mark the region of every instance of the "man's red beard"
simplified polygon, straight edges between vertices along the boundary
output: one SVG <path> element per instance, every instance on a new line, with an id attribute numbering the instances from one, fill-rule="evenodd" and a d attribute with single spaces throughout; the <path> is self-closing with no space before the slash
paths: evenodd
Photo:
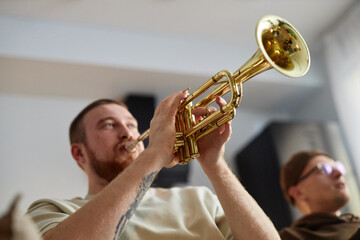
<path id="1" fill-rule="evenodd" d="M 101 178 L 106 180 L 110 182 L 129 165 L 130 165 L 132 161 L 131 160 L 123 162 L 119 162 L 115 159 L 109 160 L 101 160 L 97 159 L 97 158 L 92 150 L 87 147 L 87 151 L 90 162 L 91 165 L 97 175 Z"/>

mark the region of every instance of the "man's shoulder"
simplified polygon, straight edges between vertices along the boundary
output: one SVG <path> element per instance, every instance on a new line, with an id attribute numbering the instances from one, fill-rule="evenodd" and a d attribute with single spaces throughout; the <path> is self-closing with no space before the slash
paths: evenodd
<path id="1" fill-rule="evenodd" d="M 282 229 L 279 232 L 281 239 L 288 240 L 311 239 L 349 239 L 359 229 L 360 225 L 359 218 L 351 214 L 345 214 L 339 217 L 333 214 L 325 213 L 314 213 L 302 217 L 296 221 L 290 226 Z"/>
<path id="2" fill-rule="evenodd" d="M 87 203 L 89 201 L 88 197 L 84 198 L 76 197 L 77 198 L 67 199 L 49 198 L 45 198 L 34 201 L 29 207 L 27 211 L 28 213 L 31 212 L 35 211 L 39 209 L 57 209 L 63 212 L 73 212 L 77 210 Z"/>

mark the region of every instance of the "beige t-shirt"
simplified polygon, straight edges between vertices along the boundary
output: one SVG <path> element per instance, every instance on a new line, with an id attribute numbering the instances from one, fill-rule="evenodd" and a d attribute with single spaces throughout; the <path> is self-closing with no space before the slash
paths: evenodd
<path id="1" fill-rule="evenodd" d="M 232 239 L 232 235 L 224 214 L 223 210 L 216 196 L 208 189 L 204 187 L 186 187 L 184 188 L 172 188 L 168 189 L 158 188 L 150 188 L 142 200 L 140 204 L 127 224 L 123 233 L 120 238 L 122 240 L 133 239 L 170 240 L 207 239 Z M 76 198 L 70 200 L 48 199 L 42 199 L 35 202 L 28 208 L 28 213 L 33 219 L 42 235 L 47 231 L 51 229 L 61 222 L 88 202 L 92 196 L 86 196 L 86 199 Z"/>

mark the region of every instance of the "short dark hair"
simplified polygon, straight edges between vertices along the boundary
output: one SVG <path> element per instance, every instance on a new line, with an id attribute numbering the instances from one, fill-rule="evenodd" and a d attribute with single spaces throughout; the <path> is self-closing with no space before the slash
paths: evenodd
<path id="1" fill-rule="evenodd" d="M 289 194 L 289 188 L 296 185 L 303 171 L 307 165 L 310 160 L 317 156 L 324 156 L 331 157 L 327 153 L 320 151 L 314 150 L 309 151 L 301 151 L 294 154 L 289 160 L 289 161 L 282 166 L 280 174 L 280 183 L 283 194 L 286 200 L 294 206 L 295 201 Z"/>
<path id="2" fill-rule="evenodd" d="M 91 103 L 84 108 L 74 119 L 71 123 L 70 125 L 69 132 L 70 144 L 77 143 L 84 143 L 86 139 L 85 129 L 83 123 L 84 116 L 91 110 L 98 106 L 109 104 L 116 104 L 124 107 L 127 108 L 126 104 L 122 102 L 110 99 L 100 99 Z"/>

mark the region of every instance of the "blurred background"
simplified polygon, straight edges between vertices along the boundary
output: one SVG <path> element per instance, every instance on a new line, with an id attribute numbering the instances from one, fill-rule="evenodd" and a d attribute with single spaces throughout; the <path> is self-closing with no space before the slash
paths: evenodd
<path id="1" fill-rule="evenodd" d="M 4 211 L 17 193 L 23 194 L 21 207 L 24 212 L 32 201 L 43 197 L 69 198 L 87 195 L 87 178 L 71 158 L 68 137 L 69 124 L 78 112 L 90 102 L 99 98 L 112 98 L 126 101 L 135 116 L 144 116 L 140 121 L 140 130 L 147 130 L 154 109 L 159 101 L 171 93 L 190 87 L 190 92 L 194 91 L 220 70 L 227 69 L 233 72 L 246 62 L 256 51 L 255 28 L 257 21 L 264 15 L 273 14 L 283 17 L 295 26 L 307 42 L 311 55 L 311 68 L 306 76 L 299 78 L 287 78 L 273 69 L 255 77 L 244 84 L 244 96 L 233 122 L 233 133 L 226 149 L 226 158 L 234 172 L 279 228 L 285 226 L 299 214 L 283 201 L 278 182 L 279 167 L 295 152 L 301 150 L 318 149 L 330 153 L 334 158 L 344 162 L 348 169 L 347 180 L 353 197 L 346 210 L 360 214 L 359 178 L 360 170 L 360 62 L 360 2 L 355 0 L 305 0 L 301 1 L 283 0 L 268 1 L 264 0 L 103 0 L 0 0 L 0 212 Z M 156 185 L 166 187 L 173 185 L 211 185 L 197 163 L 193 161 L 185 167 L 180 166 L 160 174 Z"/>

